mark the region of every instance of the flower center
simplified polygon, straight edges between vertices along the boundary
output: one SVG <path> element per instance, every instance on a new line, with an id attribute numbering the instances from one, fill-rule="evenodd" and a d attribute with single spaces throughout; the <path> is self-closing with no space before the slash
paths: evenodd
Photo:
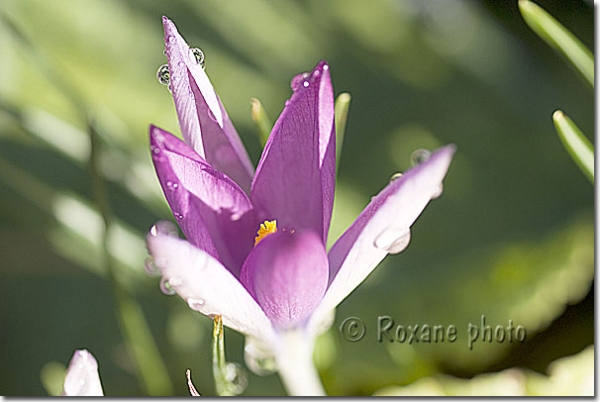
<path id="1" fill-rule="evenodd" d="M 255 246 L 262 240 L 267 236 L 276 232 L 277 232 L 277 222 L 276 220 L 268 221 L 270 220 L 265 220 L 262 224 L 261 222 L 259 229 L 255 238 L 254 246 Z"/>

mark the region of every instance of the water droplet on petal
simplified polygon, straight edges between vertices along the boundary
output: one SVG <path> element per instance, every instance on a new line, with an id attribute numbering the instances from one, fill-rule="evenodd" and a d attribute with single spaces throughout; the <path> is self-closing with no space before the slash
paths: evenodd
<path id="1" fill-rule="evenodd" d="M 218 123 L 218 121 L 215 115 L 211 109 L 209 107 L 208 111 L 208 115 L 211 120 L 216 123 Z"/>
<path id="2" fill-rule="evenodd" d="M 204 54 L 202 50 L 198 48 L 190 48 L 189 51 L 191 60 L 202 67 L 203 70 L 205 67 L 205 58 Z"/>
<path id="3" fill-rule="evenodd" d="M 173 212 L 175 218 L 179 220 L 183 219 L 184 217 L 181 213 L 175 212 Z"/>
<path id="4" fill-rule="evenodd" d="M 310 76 L 308 72 L 306 72 L 296 76 L 292 79 L 291 84 L 290 83 L 291 88 L 294 92 L 301 88 L 302 86 L 307 87 L 308 85 L 308 81 L 307 81 L 309 77 Z"/>
<path id="5" fill-rule="evenodd" d="M 263 376 L 269 375 L 277 371 L 277 367 L 275 357 L 270 353 L 257 346 L 254 342 L 247 341 L 244 350 L 244 357 L 246 365 L 252 372 L 258 375 Z"/>
<path id="6" fill-rule="evenodd" d="M 146 273 L 150 276 L 160 276 L 161 272 L 159 268 L 155 262 L 153 257 L 152 256 L 148 256 L 145 261 L 145 269 Z"/>
<path id="7" fill-rule="evenodd" d="M 441 182 L 436 188 L 434 192 L 431 197 L 431 199 L 435 199 L 441 196 L 443 192 L 443 185 Z"/>
<path id="8" fill-rule="evenodd" d="M 374 246 L 391 254 L 396 254 L 404 250 L 408 245 L 410 241 L 410 229 L 402 229 L 390 227 L 386 229 L 378 236 L 376 238 L 374 242 Z"/>
<path id="9" fill-rule="evenodd" d="M 179 185 L 177 182 L 174 182 L 169 180 L 166 184 L 168 189 L 172 191 L 178 189 Z"/>
<path id="10" fill-rule="evenodd" d="M 170 81 L 170 73 L 169 69 L 168 64 L 162 64 L 158 69 L 156 75 L 158 80 L 160 84 L 165 85 L 169 85 Z"/>
<path id="11" fill-rule="evenodd" d="M 160 282 L 160 290 L 166 295 L 175 295 L 176 291 L 171 284 L 167 278 L 163 277 Z"/>
<path id="12" fill-rule="evenodd" d="M 412 153 L 412 157 L 411 158 L 413 166 L 420 164 L 427 161 L 431 155 L 431 151 L 424 149 L 417 149 Z"/>
<path id="13" fill-rule="evenodd" d="M 150 234 L 153 236 L 164 235 L 176 237 L 179 237 L 179 233 L 176 225 L 169 221 L 158 221 L 150 230 Z"/>
<path id="14" fill-rule="evenodd" d="M 390 178 L 390 183 L 400 178 L 403 174 L 400 172 L 396 172 L 398 173 L 394 173 Z"/>
<path id="15" fill-rule="evenodd" d="M 193 298 L 189 298 L 187 301 L 188 305 L 192 310 L 199 311 L 205 303 L 204 300 L 200 299 Z"/>
<path id="16" fill-rule="evenodd" d="M 167 40 L 169 43 L 173 43 L 175 40 L 176 39 L 175 36 L 171 35 L 169 35 L 167 39 Z"/>

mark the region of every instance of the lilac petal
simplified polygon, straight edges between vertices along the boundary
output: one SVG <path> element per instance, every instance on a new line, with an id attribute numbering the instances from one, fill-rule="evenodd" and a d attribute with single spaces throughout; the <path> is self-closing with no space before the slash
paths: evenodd
<path id="1" fill-rule="evenodd" d="M 267 316 L 277 328 L 287 328 L 301 323 L 311 313 L 321 300 L 325 292 L 328 281 L 328 265 L 326 252 L 320 236 L 309 230 L 302 230 L 293 232 L 281 230 L 265 237 L 250 253 L 245 262 L 240 275 L 240 280 L 259 303 Z"/>
<path id="2" fill-rule="evenodd" d="M 252 199 L 255 206 L 268 214 L 267 219 L 276 219 L 281 227 L 291 229 L 309 228 L 320 234 L 325 243 L 331 217 L 335 179 L 335 148 L 333 95 L 328 65 L 321 61 L 311 72 L 297 77 L 292 82 L 294 93 L 275 124 L 264 150 L 252 186 Z"/>
<path id="3" fill-rule="evenodd" d="M 274 336 L 273 326 L 261 308 L 235 276 L 218 261 L 205 252 L 195 247 L 185 240 L 160 233 L 150 233 L 147 237 L 147 244 L 155 265 L 161 272 L 164 280 L 168 281 L 170 287 L 185 300 L 192 309 L 210 317 L 221 315 L 223 320 L 223 324 L 243 334 L 252 336 L 270 343 Z"/>
<path id="4" fill-rule="evenodd" d="M 66 375 L 63 388 L 62 396 L 103 396 L 103 391 L 98 371 L 98 365 L 93 355 L 85 349 L 81 350 L 76 350 L 70 362 Z"/>
<path id="5" fill-rule="evenodd" d="M 227 113 L 204 70 L 198 62 L 185 41 L 178 32 L 174 24 L 168 18 L 163 17 L 166 51 L 168 61 L 170 77 L 170 86 L 184 139 L 194 150 L 216 169 L 226 174 L 239 184 L 245 191 L 249 191 L 253 173 L 253 167 L 243 144 L 229 118 Z"/>
<path id="6" fill-rule="evenodd" d="M 393 181 L 376 196 L 372 200 L 353 223 L 337 241 L 329 252 L 330 273 L 329 278 L 330 284 L 321 304 L 316 312 L 310 325 L 317 326 L 322 317 L 333 309 L 357 287 L 373 270 L 388 253 L 397 253 L 403 250 L 408 244 L 411 226 L 432 198 L 439 194 L 442 181 L 449 167 L 455 148 L 452 144 L 433 153 L 429 159 L 406 172 L 399 178 Z"/>
<path id="7" fill-rule="evenodd" d="M 246 194 L 230 178 L 214 169 L 182 141 L 157 127 L 151 126 L 150 139 L 155 168 L 164 193 L 174 215 L 187 238 L 192 244 L 223 262 L 234 274 L 238 274 L 246 255 L 252 247 L 257 224 L 252 211 L 252 206 Z"/>

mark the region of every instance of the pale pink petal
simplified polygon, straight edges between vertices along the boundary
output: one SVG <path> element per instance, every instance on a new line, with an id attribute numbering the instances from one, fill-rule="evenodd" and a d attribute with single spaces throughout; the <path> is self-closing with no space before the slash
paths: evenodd
<path id="1" fill-rule="evenodd" d="M 188 242 L 177 237 L 158 232 L 151 232 L 147 237 L 147 244 L 155 265 L 161 272 L 164 280 L 168 281 L 169 286 L 187 302 L 190 308 L 210 317 L 221 315 L 223 320 L 223 324 L 243 334 L 253 336 L 260 339 L 271 340 L 274 335 L 273 327 L 261 308 L 235 276 L 218 261 L 205 252 L 195 247 Z"/>
<path id="2" fill-rule="evenodd" d="M 432 198 L 437 197 L 456 148 L 451 145 L 434 152 L 429 159 L 406 172 L 399 178 L 393 181 L 375 197 L 329 251 L 330 277 L 330 285 L 321 303 L 313 315 L 310 324 L 313 329 L 319 325 L 321 320 L 356 288 L 373 270 L 388 253 L 398 253 L 408 246 L 410 235 L 410 228 Z"/>
<path id="3" fill-rule="evenodd" d="M 103 396 L 103 390 L 99 376 L 97 361 L 91 353 L 84 349 L 82 350 L 76 350 L 70 362 L 66 375 L 63 388 L 62 396 Z"/>

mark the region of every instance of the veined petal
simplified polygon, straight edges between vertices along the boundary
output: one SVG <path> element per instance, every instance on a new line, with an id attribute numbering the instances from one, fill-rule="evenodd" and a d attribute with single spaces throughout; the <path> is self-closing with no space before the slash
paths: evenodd
<path id="1" fill-rule="evenodd" d="M 103 396 L 103 388 L 99 377 L 97 361 L 91 353 L 84 349 L 82 350 L 76 350 L 70 362 L 66 375 L 63 388 L 62 396 Z"/>
<path id="2" fill-rule="evenodd" d="M 284 227 L 297 229 L 308 228 L 320 234 L 325 243 L 331 217 L 335 179 L 334 101 L 328 65 L 321 61 L 311 72 L 295 77 L 291 84 L 294 92 L 274 126 L 259 163 L 252 187 L 252 199 L 255 206 L 268 214 L 271 219 L 275 219 Z"/>
<path id="3" fill-rule="evenodd" d="M 330 284 L 322 302 L 311 318 L 310 326 L 315 330 L 321 320 L 357 287 L 373 270 L 388 253 L 397 253 L 403 250 L 408 244 L 411 226 L 432 198 L 438 194 L 455 150 L 452 144 L 433 153 L 428 160 L 407 171 L 399 178 L 393 181 L 376 196 L 372 200 L 353 223 L 335 243 L 328 254 L 330 267 Z"/>
<path id="4" fill-rule="evenodd" d="M 216 258 L 237 275 L 247 254 L 252 247 L 257 224 L 255 220 L 250 201 L 242 189 L 230 178 L 214 169 L 181 140 L 159 128 L 151 126 L 150 139 L 154 165 L 165 196 L 183 232 L 192 244 Z"/>
<path id="5" fill-rule="evenodd" d="M 190 50 L 188 45 L 178 32 L 174 24 L 168 18 L 163 17 L 166 51 L 168 61 L 170 77 L 170 86 L 184 139 L 194 150 L 216 169 L 228 175 L 242 188 L 249 193 L 253 172 L 253 167 L 245 148 L 229 118 L 227 113 L 203 68 L 197 61 L 195 56 Z"/>
<path id="6" fill-rule="evenodd" d="M 207 316 L 222 315 L 223 324 L 239 332 L 268 342 L 272 341 L 274 334 L 273 326 L 261 308 L 235 276 L 218 261 L 207 253 L 195 247 L 185 240 L 172 236 L 160 233 L 151 234 L 147 235 L 147 244 L 155 264 L 169 284 L 188 304 L 193 309 Z"/>
<path id="7" fill-rule="evenodd" d="M 267 317 L 279 328 L 287 328 L 302 323 L 320 302 L 326 289 L 328 281 L 328 265 L 326 251 L 320 236 L 310 230 L 290 231 L 281 230 L 266 237 L 250 252 L 245 262 L 240 275 L 240 280 L 257 301 L 264 311 Z"/>

